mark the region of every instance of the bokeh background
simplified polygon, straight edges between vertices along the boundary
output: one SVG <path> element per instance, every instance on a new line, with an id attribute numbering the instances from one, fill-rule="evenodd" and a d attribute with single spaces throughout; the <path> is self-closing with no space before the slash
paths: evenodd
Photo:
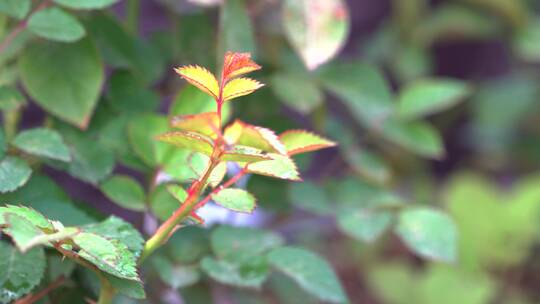
<path id="1" fill-rule="evenodd" d="M 2 201 L 24 200 L 46 209 L 51 214 L 69 213 L 74 225 L 90 217 L 113 213 L 131 222 L 142 231 L 150 234 L 175 205 L 166 198 L 151 199 L 150 212 L 130 211 L 112 202 L 100 189 L 101 182 L 114 173 L 130 175 L 143 183 L 158 167 L 166 174 L 190 179 L 176 168 L 192 159 L 157 163 L 144 151 L 150 143 L 144 130 L 159 130 L 166 117 L 209 108 L 207 99 L 180 79 L 172 70 L 176 65 L 197 64 L 216 71 L 225 50 L 251 52 L 264 69 L 253 76 L 268 85 L 262 90 L 236 102 L 230 107 L 234 117 L 281 132 L 294 127 L 312 130 L 338 142 L 339 147 L 296 158 L 305 183 L 290 183 L 253 175 L 241 182 L 257 196 L 260 208 L 252 215 L 238 215 L 210 205 L 200 212 L 210 227 L 215 223 L 266 228 L 282 234 L 289 243 L 309 248 L 325 257 L 335 269 L 351 303 L 410 304 L 523 304 L 540 302 L 540 86 L 540 0 L 350 0 L 346 1 L 256 0 L 142 0 L 120 2 L 104 10 L 76 12 L 92 41 L 97 45 L 105 65 L 106 81 L 90 123 L 84 131 L 54 118 L 25 93 L 29 101 L 22 112 L 20 127 L 55 126 L 79 152 L 78 162 L 68 168 L 53 163 L 46 167 L 18 192 L 2 195 Z M 282 276 L 273 275 L 261 290 L 251 290 L 208 281 L 186 270 L 171 283 L 152 277 L 146 290 L 154 303 L 320 303 Z M 439 210 L 448 216 L 457 232 L 456 257 L 439 259 L 408 244 L 400 231 L 403 211 L 413 206 Z M 195 256 L 208 249 L 200 239 L 208 238 L 207 230 L 194 230 L 171 242 L 170 251 Z M 0 56 L 4 66 L 0 76 L 1 84 L 11 84 L 17 72 L 24 76 L 32 71 L 17 71 L 24 63 L 12 63 L 17 50 Z M 69 212 L 61 201 L 68 198 L 83 213 Z M 444 244 L 446 227 L 425 226 L 439 234 Z M 66 196 L 52 195 L 54 183 L 64 189 Z M 171 265 L 185 265 L 194 261 L 172 258 Z M 36 52 L 51 45 L 32 43 Z"/>

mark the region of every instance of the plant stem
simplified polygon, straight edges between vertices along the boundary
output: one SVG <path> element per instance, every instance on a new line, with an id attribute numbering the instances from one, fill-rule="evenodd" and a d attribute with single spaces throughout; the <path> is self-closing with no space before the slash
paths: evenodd
<path id="1" fill-rule="evenodd" d="M 16 109 L 11 110 L 7 111 L 4 111 L 3 116 L 4 129 L 6 140 L 9 141 L 14 137 L 17 131 L 19 121 L 20 117 L 20 109 L 18 108 Z"/>
<path id="2" fill-rule="evenodd" d="M 234 184 L 247 173 L 247 169 L 245 168 L 244 168 L 234 176 L 228 180 L 228 181 L 221 185 L 221 186 L 217 187 L 195 206 L 194 210 L 196 210 L 200 208 L 210 201 L 213 195 L 217 193 L 223 189 L 227 188 L 233 185 Z"/>
<path id="3" fill-rule="evenodd" d="M 0 14 L 0 37 L 3 37 L 5 33 L 6 28 L 8 19 L 6 15 L 4 14 Z"/>
<path id="4" fill-rule="evenodd" d="M 37 293 L 32 295 L 32 294 L 28 296 L 16 301 L 14 304 L 31 304 L 37 302 L 48 294 L 53 290 L 57 288 L 62 285 L 65 281 L 65 277 L 63 275 L 59 277 L 56 280 L 51 283 L 44 289 Z"/>
<path id="5" fill-rule="evenodd" d="M 219 123 L 218 138 L 214 140 L 214 146 L 209 165 L 202 177 L 193 183 L 188 190 L 188 196 L 181 206 L 161 225 L 151 238 L 147 240 L 139 260 L 139 265 L 165 242 L 175 230 L 178 225 L 195 210 L 201 207 L 210 200 L 212 193 L 205 197 L 201 202 L 197 203 L 200 195 L 204 188 L 213 170 L 219 165 L 222 151 L 223 138 L 221 132 L 223 96 L 223 89 L 225 84 L 224 73 L 222 69 L 219 91 L 219 95 L 216 99 L 217 107 L 217 114 Z M 245 173 L 244 169 L 240 174 L 234 177 L 231 184 L 237 181 Z"/>
<path id="6" fill-rule="evenodd" d="M 5 38 L 0 44 L 0 53 L 1 53 L 7 49 L 15 38 L 24 30 L 26 29 L 28 20 L 30 16 L 34 15 L 33 14 L 46 8 L 50 5 L 50 0 L 44 0 L 44 1 L 40 3 L 40 5 L 36 7 L 36 9 L 29 14 L 28 15 L 24 20 L 20 21 L 17 25 Z"/>
<path id="7" fill-rule="evenodd" d="M 99 298 L 97 304 L 111 304 L 114 296 L 116 292 L 114 288 L 102 273 L 96 266 L 81 258 L 78 254 L 68 250 L 63 249 L 60 242 L 54 243 L 54 248 L 64 256 L 69 258 L 82 266 L 87 268 L 91 270 L 98 276 L 100 283 L 100 293 Z"/>
<path id="8" fill-rule="evenodd" d="M 0 53 L 2 53 L 11 43 L 18 35 L 21 32 L 25 29 L 27 25 L 27 21 L 23 20 L 12 30 L 0 44 Z"/>
<path id="9" fill-rule="evenodd" d="M 215 167 L 219 164 L 219 153 L 221 153 L 219 148 L 215 148 L 209 165 L 203 176 L 192 184 L 188 192 L 188 196 L 184 202 L 173 214 L 173 215 L 162 224 L 151 238 L 147 240 L 140 258 L 139 263 L 141 263 L 166 241 L 177 225 L 181 223 L 192 211 L 195 207 L 200 194 L 202 191 L 207 181 Z"/>
<path id="10" fill-rule="evenodd" d="M 138 32 L 139 23 L 140 7 L 140 0 L 128 0 L 127 3 L 127 13 L 125 22 L 127 30 L 133 34 L 137 34 Z"/>
<path id="11" fill-rule="evenodd" d="M 110 283 L 103 275 L 99 274 L 98 275 L 100 282 L 100 292 L 97 304 L 111 304 L 115 294 L 115 290 Z"/>

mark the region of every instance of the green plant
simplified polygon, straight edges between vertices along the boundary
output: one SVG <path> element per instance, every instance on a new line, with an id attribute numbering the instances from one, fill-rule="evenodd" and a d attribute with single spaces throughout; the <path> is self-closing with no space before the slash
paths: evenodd
<path id="1" fill-rule="evenodd" d="M 538 302 L 538 203 L 537 178 L 523 179 L 538 168 L 540 147 L 538 71 L 533 64 L 540 62 L 538 0 L 385 1 L 303 0 L 0 0 L 0 303 L 79 303 L 97 301 L 119 303 L 292 303 L 421 303 L 503 303 L 522 304 Z M 292 130 L 312 130 L 336 141 L 334 148 L 314 153 L 298 153 L 334 145 L 320 136 Z M 174 66 L 194 63 L 222 72 L 215 76 L 197 65 L 177 68 L 180 77 L 172 77 Z M 266 87 L 244 75 L 254 71 Z"/>
<path id="2" fill-rule="evenodd" d="M 10 237 L 21 252 L 16 254 L 22 259 L 29 258 L 34 254 L 43 255 L 42 246 L 54 248 L 63 258 L 68 258 L 96 273 L 100 282 L 100 295 L 97 303 L 110 303 L 117 291 L 138 298 L 145 297 L 137 265 L 143 263 L 152 253 L 165 244 L 175 231 L 193 223 L 205 223 L 195 212 L 211 201 L 236 212 L 252 212 L 256 205 L 255 197 L 243 189 L 231 187 L 246 174 L 258 174 L 299 182 L 300 177 L 291 156 L 334 146 L 333 142 L 303 130 L 290 130 L 278 136 L 271 130 L 248 124 L 238 120 L 223 128 L 223 106 L 235 98 L 250 94 L 263 86 L 258 81 L 238 77 L 261 68 L 245 53 L 227 52 L 225 56 L 219 82 L 207 69 L 196 66 L 177 67 L 176 72 L 189 82 L 213 98 L 216 103 L 216 111 L 172 117 L 170 125 L 177 130 L 158 135 L 157 140 L 207 156 L 206 167 L 185 191 L 180 184 L 168 184 L 167 189 L 178 201 L 179 207 L 144 244 L 141 235 L 127 223 L 114 217 L 100 223 L 83 226 L 65 227 L 62 223 L 48 219 L 37 211 L 28 207 L 10 205 L 0 208 L 0 227 L 2 232 Z M 230 280 L 231 274 L 222 272 L 243 271 L 235 268 L 240 266 L 260 268 L 265 266 L 259 255 L 270 251 L 267 261 L 299 281 L 307 289 L 323 299 L 341 302 L 345 297 L 332 272 L 317 256 L 300 249 L 281 247 L 283 241 L 275 235 L 253 230 L 235 240 L 224 235 L 216 249 L 218 257 L 223 250 L 223 261 L 209 258 L 203 260 L 201 266 L 208 271 L 209 275 L 220 281 Z M 46 129 L 35 129 L 20 133 L 13 141 L 14 146 L 27 153 L 69 162 L 69 153 L 56 133 Z M 128 177 L 117 176 L 104 183 L 102 189 L 113 200 L 135 209 L 144 204 L 144 191 Z M 36 274 L 31 277 L 27 272 L 37 270 L 28 263 L 6 258 L 6 262 L 15 269 L 5 280 L 16 274 L 27 277 L 27 284 L 15 286 L 4 297 L 13 299 L 29 291 L 36 283 Z M 259 286 L 266 279 L 263 272 L 247 278 L 240 272 L 238 279 L 248 286 Z M 226 174 L 226 162 L 236 163 L 240 168 L 238 173 L 225 182 L 221 182 Z M 317 267 L 304 274 L 294 269 L 304 262 L 309 267 Z M 316 284 L 329 284 L 323 293 Z M 316 276 L 322 276 L 327 282 L 318 283 L 321 279 Z M 239 243 L 230 248 L 231 243 Z"/>

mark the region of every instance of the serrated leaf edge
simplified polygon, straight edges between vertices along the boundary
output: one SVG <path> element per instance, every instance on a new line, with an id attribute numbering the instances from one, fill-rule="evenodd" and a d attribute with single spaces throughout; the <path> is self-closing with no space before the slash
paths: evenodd
<path id="1" fill-rule="evenodd" d="M 295 155 L 296 154 L 310 152 L 318 150 L 337 146 L 337 143 L 315 133 L 300 129 L 294 129 L 292 130 L 288 130 L 284 132 L 279 135 L 279 137 L 280 141 L 282 137 L 288 134 L 295 133 L 309 134 L 309 135 L 317 137 L 329 143 L 326 144 L 313 144 L 304 146 L 288 151 L 287 152 L 289 156 Z"/>

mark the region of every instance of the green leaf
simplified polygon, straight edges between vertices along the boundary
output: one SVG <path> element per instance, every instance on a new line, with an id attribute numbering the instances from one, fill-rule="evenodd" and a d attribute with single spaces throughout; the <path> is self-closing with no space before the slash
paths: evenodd
<path id="1" fill-rule="evenodd" d="M 14 214 L 19 216 L 29 221 L 33 225 L 41 229 L 53 231 L 54 228 L 51 222 L 43 215 L 37 211 L 31 208 L 24 206 L 7 205 L 4 207 L 0 207 L 0 224 L 4 223 L 3 221 L 6 214 Z"/>
<path id="2" fill-rule="evenodd" d="M 3 269 L 0 272 L 0 303 L 11 303 L 15 300 L 28 293 L 39 284 L 43 276 L 46 264 L 44 252 L 42 248 L 35 248 L 24 254 L 20 253 L 17 249 L 9 245 L 5 242 L 0 242 L 0 269 Z"/>
<path id="3" fill-rule="evenodd" d="M 217 260 L 211 257 L 205 257 L 201 262 L 201 267 L 203 271 L 207 273 L 210 277 L 219 282 L 233 286 L 259 289 L 268 276 L 269 270 L 268 264 L 265 259 L 259 258 L 254 259 L 247 263 L 240 265 L 222 260 Z"/>
<path id="4" fill-rule="evenodd" d="M 248 172 L 283 179 L 295 181 L 300 181 L 301 179 L 299 173 L 295 164 L 292 159 L 287 156 L 276 154 L 269 154 L 273 159 L 271 160 L 261 161 L 253 163 L 248 166 Z"/>
<path id="5" fill-rule="evenodd" d="M 396 228 L 396 232 L 406 245 L 421 256 L 432 259 L 448 262 L 452 262 L 456 260 L 457 230 L 452 220 L 445 214 L 435 210 L 423 208 L 404 210 L 400 215 L 398 224 Z"/>
<path id="6" fill-rule="evenodd" d="M 277 73 L 272 76 L 271 83 L 271 87 L 278 98 L 287 105 L 304 114 L 309 113 L 323 102 L 324 94 L 314 81 L 307 76 L 298 75 L 290 73 Z"/>
<path id="7" fill-rule="evenodd" d="M 10 16 L 15 18 L 20 19 L 24 18 L 28 13 L 30 11 L 31 5 L 31 0 L 4 0 L 0 2 L 0 12 L 2 12 Z"/>
<path id="8" fill-rule="evenodd" d="M 167 145 L 170 150 L 162 164 L 163 170 L 177 181 L 183 183 L 187 183 L 199 178 L 204 172 L 208 165 L 209 158 L 205 155 L 185 149 L 181 149 L 170 146 L 164 143 L 155 142 L 159 144 Z"/>
<path id="9" fill-rule="evenodd" d="M 5 157 L 7 150 L 7 144 L 5 136 L 4 130 L 1 126 L 0 129 L 0 159 L 2 159 Z"/>
<path id="10" fill-rule="evenodd" d="M 251 213 L 256 206 L 256 200 L 254 196 L 246 191 L 241 189 L 236 189 L 226 188 L 228 189 L 223 189 L 216 193 L 212 195 L 212 200 L 218 204 L 228 209 L 238 212 Z"/>
<path id="11" fill-rule="evenodd" d="M 138 256 L 142 250 L 144 241 L 140 232 L 129 223 L 115 216 L 111 216 L 99 223 L 91 224 L 83 226 L 82 229 L 86 232 L 93 233 L 111 240 L 117 240 L 126 245 L 130 251 L 134 253 L 135 256 Z"/>
<path id="12" fill-rule="evenodd" d="M 54 0 L 54 2 L 69 8 L 76 9 L 101 9 L 111 5 L 119 1 L 120 0 Z"/>
<path id="13" fill-rule="evenodd" d="M 52 7 L 37 12 L 31 15 L 30 19 L 28 21 L 28 30 L 36 35 L 49 40 L 64 42 L 73 42 L 79 40 L 86 35 L 84 28 L 75 17 L 61 9 L 56 7 Z"/>
<path id="14" fill-rule="evenodd" d="M 221 9 L 220 24 L 219 46 L 220 54 L 224 55 L 226 51 L 248 52 L 255 55 L 255 49 L 256 47 L 254 39 L 253 27 L 247 12 L 246 5 L 244 0 L 230 0 L 225 2 Z"/>
<path id="15" fill-rule="evenodd" d="M 182 88 L 175 97 L 169 109 L 169 116 L 171 117 L 179 115 L 189 115 L 213 112 L 217 110 L 216 102 L 212 97 L 193 86 L 187 85 Z M 222 119 L 225 123 L 229 118 L 231 114 L 231 103 L 224 103 L 222 110 Z"/>
<path id="16" fill-rule="evenodd" d="M 348 211 L 341 214 L 338 218 L 338 225 L 341 230 L 350 236 L 361 241 L 368 242 L 373 242 L 388 228 L 392 221 L 392 214 L 378 210 L 366 209 L 359 209 L 361 210 Z"/>
<path id="17" fill-rule="evenodd" d="M 114 175 L 102 183 L 100 187 L 101 191 L 111 200 L 122 207 L 130 210 L 141 211 L 145 210 L 146 206 L 144 189 L 142 187 L 136 180 L 129 176 L 121 175 Z"/>
<path id="18" fill-rule="evenodd" d="M 341 150 L 344 154 L 344 156 L 348 164 L 362 176 L 377 183 L 382 184 L 386 182 L 390 179 L 391 171 L 390 167 L 386 163 L 383 157 L 368 150 L 356 146 L 352 146 L 347 148 L 345 147 Z"/>
<path id="19" fill-rule="evenodd" d="M 4 193 L 13 191 L 22 186 L 27 182 L 31 175 L 32 171 L 26 162 L 19 158 L 11 156 L 8 156 L 0 162 L 0 192 Z"/>
<path id="20" fill-rule="evenodd" d="M 68 172 L 75 177 L 92 184 L 97 184 L 109 176 L 113 169 L 115 164 L 114 155 L 111 151 L 105 150 L 93 140 L 89 137 L 75 137 L 66 140 L 72 148 L 72 162 L 69 163 Z"/>
<path id="21" fill-rule="evenodd" d="M 308 69 L 313 70 L 322 64 L 327 62 L 337 54 L 344 44 L 348 35 L 350 25 L 349 14 L 345 1 L 341 0 L 285 0 L 283 6 L 283 11 L 282 16 L 285 32 L 292 45 L 302 58 Z"/>
<path id="22" fill-rule="evenodd" d="M 154 167 L 161 161 L 163 161 L 163 152 L 172 149 L 169 146 L 156 140 L 154 137 L 168 130 L 168 123 L 166 117 L 149 113 L 134 117 L 128 124 L 128 138 L 132 148 L 137 155 L 142 160 L 148 165 Z"/>
<path id="23" fill-rule="evenodd" d="M 211 242 L 212 250 L 218 258 L 237 264 L 241 264 L 274 248 L 281 246 L 285 242 L 281 236 L 269 231 L 252 228 L 225 226 L 220 226 L 211 234 Z"/>
<path id="24" fill-rule="evenodd" d="M 163 74 L 163 61 L 158 52 L 152 45 L 137 37 L 133 36 L 127 32 L 119 21 L 111 15 L 107 14 L 92 14 L 85 25 L 99 48 L 103 57 L 105 62 L 110 66 L 118 68 L 129 68 L 140 79 L 145 83 L 150 83 L 160 78 Z"/>
<path id="25" fill-rule="evenodd" d="M 216 187 L 222 182 L 225 177 L 227 173 L 227 163 L 225 162 L 220 162 L 212 171 L 208 179 L 207 184 L 211 186 L 212 187 Z"/>
<path id="26" fill-rule="evenodd" d="M 443 200 L 447 202 L 450 214 L 456 225 L 459 232 L 458 244 L 459 254 L 459 266 L 469 271 L 476 271 L 480 269 L 513 268 L 527 260 L 532 245 L 536 241 L 537 224 L 540 218 L 540 190 L 539 192 L 540 178 L 538 174 L 534 174 L 513 183 L 512 190 L 507 187 L 501 188 L 501 184 L 495 180 L 488 180 L 485 175 L 466 173 L 461 173 L 452 177 L 444 188 L 445 190 Z"/>
<path id="27" fill-rule="evenodd" d="M 24 252 L 36 246 L 45 245 L 51 245 L 52 242 L 57 242 L 72 238 L 73 236 L 77 235 L 81 230 L 77 227 L 66 227 L 58 230 L 57 232 L 49 234 L 41 234 L 29 240 L 27 243 L 20 247 L 20 250 Z"/>
<path id="28" fill-rule="evenodd" d="M 367 127 L 376 129 L 394 112 L 394 104 L 392 98 L 392 94 L 388 83 L 382 74 L 376 67 L 360 62 L 342 62 L 329 65 L 322 70 L 319 76 L 322 85 L 331 92 L 342 99 L 354 117 L 361 123 Z"/>
<path id="29" fill-rule="evenodd" d="M 183 202 L 184 202 L 188 195 L 188 194 L 181 186 L 177 185 L 168 185 L 167 187 L 167 191 L 177 200 L 182 203 Z"/>
<path id="30" fill-rule="evenodd" d="M 251 147 L 259 149 L 263 151 L 282 154 L 286 154 L 285 148 L 278 138 L 278 137 L 272 130 L 265 128 L 248 124 L 237 119 L 234 123 L 227 127 L 224 133 L 224 137 L 228 144 L 232 144 Z"/>
<path id="31" fill-rule="evenodd" d="M 181 204 L 167 189 L 166 185 L 162 185 L 164 184 L 158 186 L 150 196 L 150 207 L 153 214 L 157 216 L 160 220 L 164 221 L 169 218 L 172 214 Z"/>
<path id="32" fill-rule="evenodd" d="M 246 163 L 252 163 L 265 160 L 272 160 L 272 157 L 258 149 L 250 147 L 238 145 L 236 145 L 229 150 L 222 154 L 221 159 L 223 161 L 230 161 Z"/>
<path id="33" fill-rule="evenodd" d="M 406 119 L 413 119 L 445 110 L 453 106 L 464 99 L 469 93 L 469 89 L 466 83 L 457 80 L 447 79 L 426 79 L 413 82 L 402 89 L 398 98 L 398 111 L 400 116 Z"/>
<path id="34" fill-rule="evenodd" d="M 56 232 L 47 234 L 42 231 L 27 219 L 18 215 L 11 213 L 4 214 L 5 223 L 9 226 L 3 229 L 3 232 L 10 236 L 17 247 L 23 253 L 36 246 L 43 245 L 50 245 L 51 242 L 56 242 L 73 237 L 80 232 L 80 229 L 75 227 L 61 228 Z"/>
<path id="35" fill-rule="evenodd" d="M 197 132 L 215 139 L 217 136 L 216 131 L 219 130 L 219 118 L 216 112 L 204 112 L 206 113 L 183 115 L 175 116 L 170 119 L 170 124 L 173 128 L 193 132 Z"/>
<path id="36" fill-rule="evenodd" d="M 101 128 L 98 136 L 99 144 L 106 150 L 114 152 L 117 160 L 123 165 L 132 169 L 137 170 L 144 171 L 148 169 L 144 163 L 137 156 L 131 146 L 127 134 L 127 127 L 131 114 L 121 114 L 119 115 L 115 114 L 115 117 L 107 120 Z"/>
<path id="37" fill-rule="evenodd" d="M 136 299 L 145 299 L 146 295 L 143 284 L 141 282 L 137 281 L 130 280 L 118 278 L 108 274 L 105 275 L 105 276 L 115 290 L 119 293 L 128 297 Z"/>
<path id="38" fill-rule="evenodd" d="M 165 258 L 160 256 L 157 256 L 152 259 L 152 264 L 156 270 L 161 280 L 171 287 L 175 289 L 182 288 L 192 285 L 199 281 L 200 277 L 200 274 L 196 266 L 184 265 L 175 265 Z"/>
<path id="39" fill-rule="evenodd" d="M 527 61 L 536 62 L 540 61 L 540 45 L 539 41 L 540 37 L 540 19 L 537 18 L 529 21 L 527 25 L 519 30 L 515 36 L 513 44 L 516 52 L 520 57 Z"/>
<path id="40" fill-rule="evenodd" d="M 283 247 L 275 249 L 268 254 L 268 258 L 271 265 L 293 279 L 302 289 L 315 296 L 320 300 L 335 303 L 342 303 L 348 301 L 344 291 L 336 275 L 331 267 L 327 262 L 317 255 L 309 251 L 303 249 L 290 247 Z"/>
<path id="41" fill-rule="evenodd" d="M 209 230 L 196 226 L 189 226 L 182 228 L 182 232 L 173 234 L 167 243 L 165 249 L 168 254 L 177 264 L 193 264 L 195 263 L 206 254 L 210 252 L 209 237 Z"/>
<path id="42" fill-rule="evenodd" d="M 18 215 L 10 213 L 6 213 L 3 217 L 4 223 L 8 226 L 1 231 L 10 236 L 13 241 L 21 252 L 25 252 L 26 247 L 29 242 L 33 239 L 43 234 L 43 232 L 41 231 L 29 221 L 22 217 Z"/>
<path id="43" fill-rule="evenodd" d="M 59 133 L 51 129 L 41 128 L 33 128 L 35 129 L 26 130 L 19 133 L 13 140 L 13 145 L 19 149 L 27 153 L 67 162 L 71 160 L 70 152 Z"/>
<path id="44" fill-rule="evenodd" d="M 81 250 L 77 253 L 84 259 L 98 267 L 101 270 L 117 277 L 130 280 L 139 281 L 139 277 L 137 272 L 135 255 L 122 243 L 118 241 L 112 241 L 93 233 L 83 232 L 74 237 L 73 241 Z"/>
<path id="45" fill-rule="evenodd" d="M 436 129 L 429 124 L 424 122 L 400 122 L 393 120 L 388 120 L 383 127 L 383 136 L 392 142 L 404 148 L 421 156 L 438 159 L 442 158 L 444 156 L 445 152 L 441 136 L 437 129 Z"/>
<path id="46" fill-rule="evenodd" d="M 60 255 L 49 255 L 47 257 L 48 273 L 47 277 L 49 281 L 53 281 L 57 279 L 61 276 L 63 276 L 66 278 L 71 276 L 75 270 L 76 266 L 75 262 L 69 259 L 65 259 Z"/>
<path id="47" fill-rule="evenodd" d="M 152 112 L 156 111 L 159 104 L 159 96 L 154 92 L 144 87 L 143 83 L 127 70 L 121 70 L 114 73 L 110 78 L 109 83 L 108 100 L 113 108 L 121 112 L 130 113 L 146 112 L 144 111 Z"/>
<path id="48" fill-rule="evenodd" d="M 201 134 L 193 132 L 185 131 L 172 131 L 158 136 L 157 139 L 163 142 L 171 144 L 179 147 L 184 148 L 210 156 L 213 150 L 213 143 L 205 136 Z"/>
<path id="49" fill-rule="evenodd" d="M 329 140 L 304 130 L 290 130 L 283 133 L 279 135 L 279 140 L 285 145 L 288 155 L 294 155 L 296 154 L 310 152 L 326 148 L 332 147 L 336 145 L 335 143 Z"/>
<path id="50" fill-rule="evenodd" d="M 92 113 L 97 102 L 104 79 L 103 65 L 95 48 L 90 40 L 86 39 L 72 44 L 62 44 L 49 42 L 35 43 L 25 49 L 19 59 L 19 67 L 22 83 L 31 97 L 48 112 L 64 120 L 81 128 L 86 128 L 89 123 Z"/>
<path id="51" fill-rule="evenodd" d="M 432 45 L 441 41 L 447 41 L 458 35 L 463 39 L 470 40 L 478 40 L 491 39 L 503 33 L 504 27 L 497 18 L 494 19 L 483 10 L 453 2 L 443 3 L 430 13 L 426 18 L 422 18 L 422 22 L 418 27 L 415 36 L 426 46 Z M 508 4 L 512 5 L 509 1 Z"/>
<path id="52" fill-rule="evenodd" d="M 330 204 L 331 200 L 328 194 L 327 194 L 322 186 L 311 182 L 303 182 L 301 183 L 295 183 L 290 185 L 289 192 L 289 197 L 293 204 L 303 209 L 314 213 L 320 215 L 326 215 L 335 213 L 334 207 Z"/>
<path id="53" fill-rule="evenodd" d="M 8 111 L 17 109 L 26 104 L 26 100 L 24 96 L 16 89 L 8 86 L 0 86 L 0 110 Z"/>
<path id="54" fill-rule="evenodd" d="M 54 183 L 50 178 L 42 175 L 34 175 L 25 186 L 14 192 L 1 195 L 0 201 L 24 202 L 25 207 L 14 207 L 17 208 L 32 208 L 36 210 L 28 209 L 38 214 L 40 218 L 42 218 L 60 221 L 67 226 L 83 225 L 88 223 L 95 222 L 95 218 L 90 216 L 78 207 L 73 204 L 59 186 Z M 45 225 L 41 224 L 42 229 L 54 230 L 52 225 L 46 221 L 42 221 Z M 28 219 L 32 219 L 28 215 L 24 214 L 22 216 Z M 36 226 L 40 227 L 40 224 L 31 220 Z M 0 219 L 3 211 L 0 206 Z M 9 206 L 12 211 L 14 206 Z"/>
<path id="55" fill-rule="evenodd" d="M 377 184 L 384 184 L 388 183 L 392 173 L 390 167 L 382 156 L 359 144 L 356 135 L 351 128 L 350 128 L 342 122 L 335 118 L 331 118 L 327 123 L 327 134 L 332 138 L 336 138 L 340 147 L 340 152 L 350 166 L 361 176 Z"/>

